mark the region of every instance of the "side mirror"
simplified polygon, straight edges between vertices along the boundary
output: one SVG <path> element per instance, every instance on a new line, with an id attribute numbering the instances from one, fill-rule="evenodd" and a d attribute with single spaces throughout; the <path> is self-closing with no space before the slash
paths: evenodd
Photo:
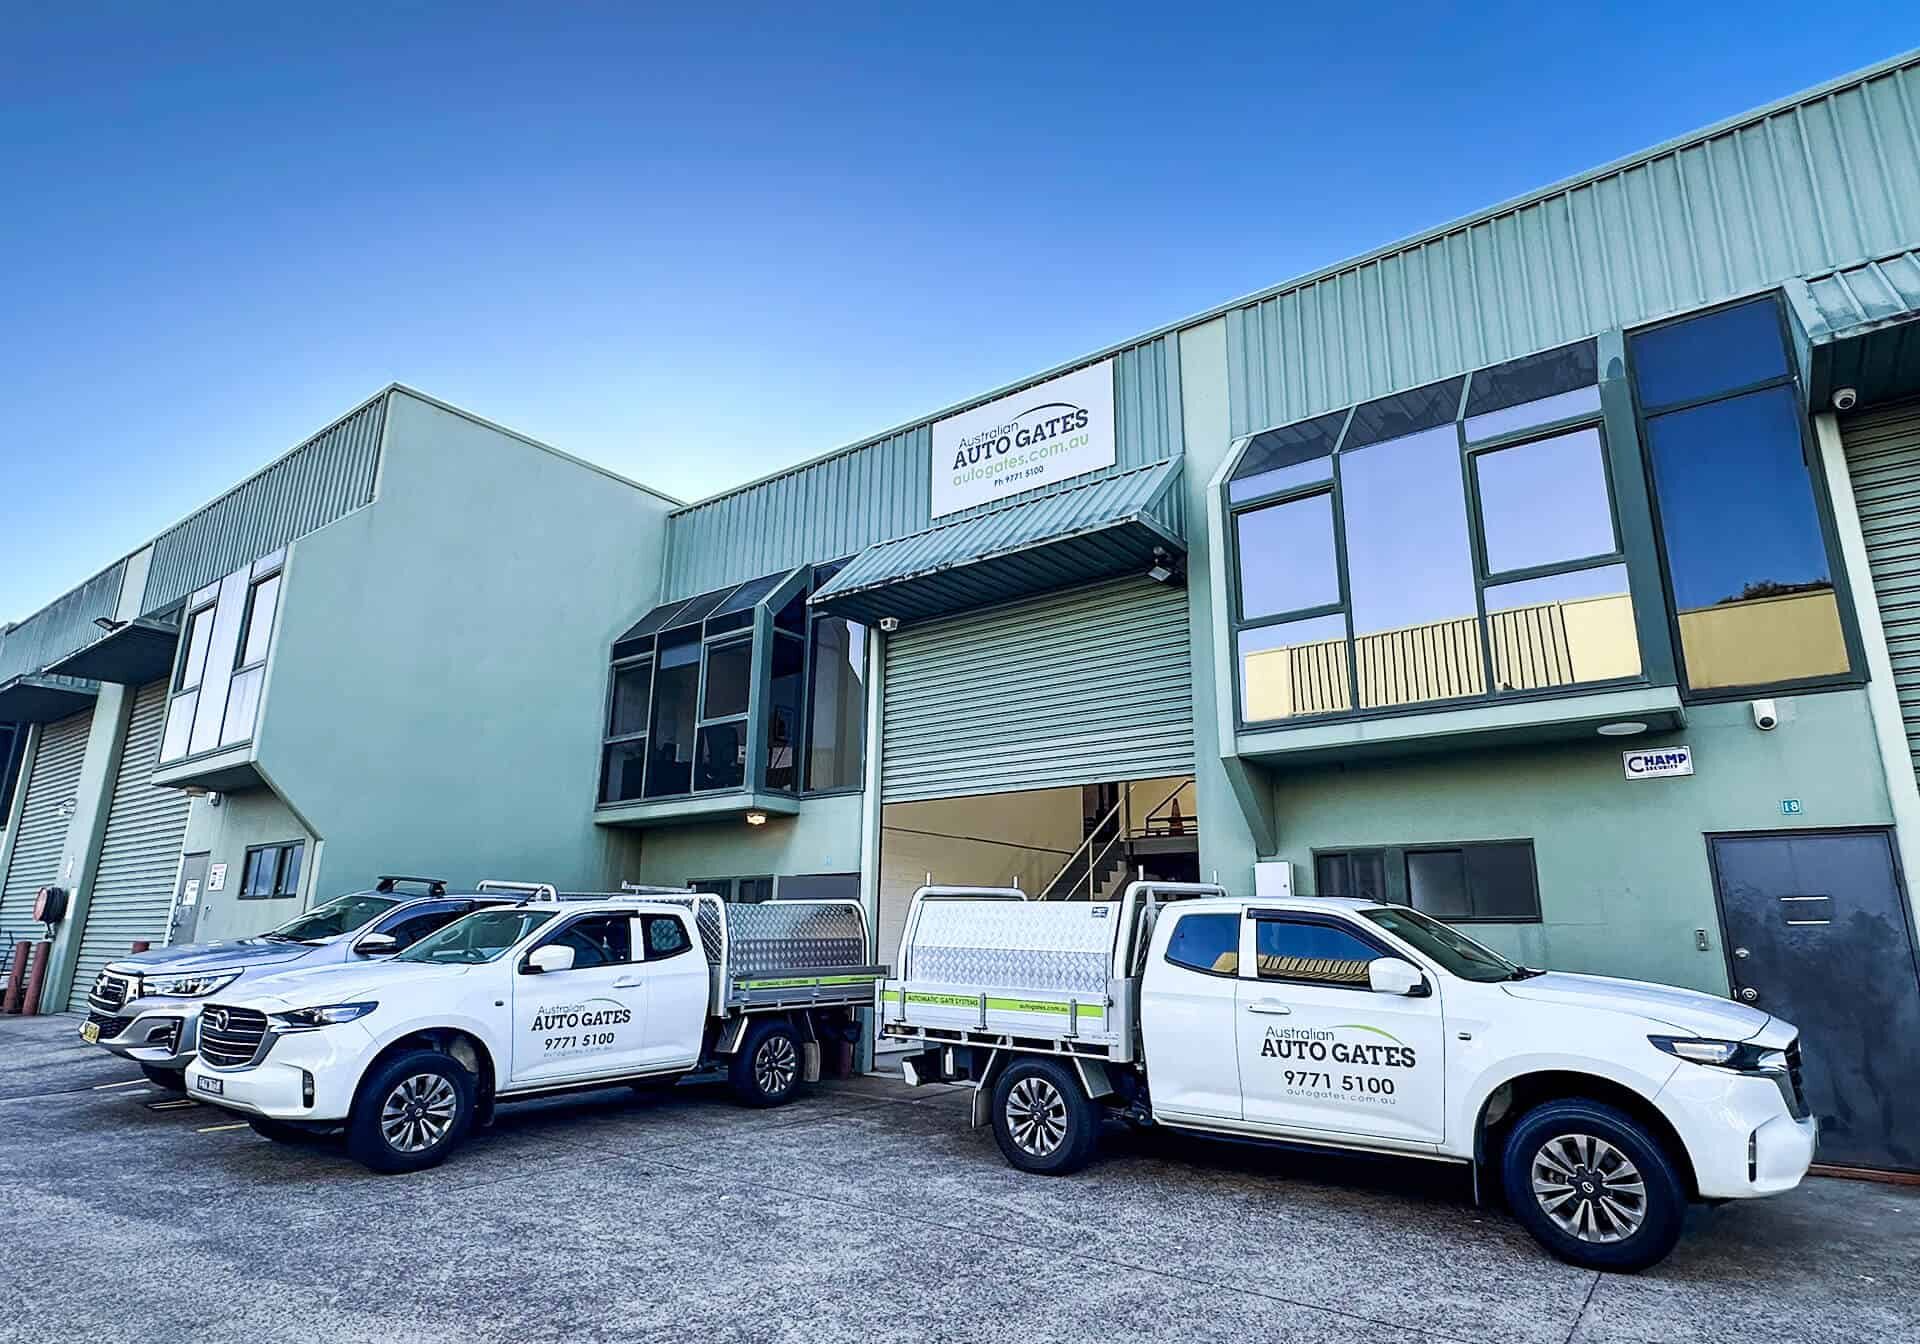
<path id="1" fill-rule="evenodd" d="M 574 964 L 575 952 L 570 945 L 550 944 L 536 949 L 528 955 L 523 966 L 523 974 L 542 974 L 570 970 Z"/>
<path id="2" fill-rule="evenodd" d="M 1420 997 L 1429 992 L 1425 977 L 1417 967 L 1401 958 L 1383 957 L 1371 961 L 1368 968 L 1369 988 L 1376 993 Z"/>
<path id="3" fill-rule="evenodd" d="M 353 951 L 358 955 L 371 957 L 392 955 L 401 949 L 397 940 L 392 934 L 374 933 L 361 938 L 355 945 Z"/>

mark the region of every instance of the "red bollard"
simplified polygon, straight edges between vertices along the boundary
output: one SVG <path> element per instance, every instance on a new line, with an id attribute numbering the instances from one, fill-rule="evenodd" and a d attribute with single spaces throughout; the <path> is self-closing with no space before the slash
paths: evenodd
<path id="1" fill-rule="evenodd" d="M 26 964 L 32 944 L 26 940 L 21 940 L 14 945 L 10 971 L 3 997 L 0 1001 L 0 1014 L 19 1014 L 25 979 Z"/>
<path id="2" fill-rule="evenodd" d="M 32 945 L 32 959 L 28 970 L 22 1012 L 26 1015 L 38 1014 L 41 993 L 50 957 L 52 945 L 51 941 L 43 940 Z"/>

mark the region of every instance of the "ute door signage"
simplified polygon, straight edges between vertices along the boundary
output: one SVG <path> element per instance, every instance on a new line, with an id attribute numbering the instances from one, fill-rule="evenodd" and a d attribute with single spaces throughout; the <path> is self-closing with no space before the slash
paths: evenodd
<path id="1" fill-rule="evenodd" d="M 931 518 L 936 519 L 1113 465 L 1116 460 L 1113 360 L 1107 359 L 935 423 L 932 429 Z"/>

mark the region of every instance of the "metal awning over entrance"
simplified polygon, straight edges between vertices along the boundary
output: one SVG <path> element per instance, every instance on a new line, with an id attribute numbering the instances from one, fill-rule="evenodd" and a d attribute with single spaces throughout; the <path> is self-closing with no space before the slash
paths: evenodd
<path id="1" fill-rule="evenodd" d="M 1920 393 L 1920 253 L 1909 251 L 1861 263 L 1831 273 L 1789 281 L 1783 288 L 1810 346 L 1809 404 L 1815 412 L 1830 408 L 1835 390 L 1851 387 L 1857 391 L 1859 408 L 1863 409 Z"/>
<path id="2" fill-rule="evenodd" d="M 90 708 L 99 693 L 95 683 L 64 676 L 42 675 L 24 675 L 0 683 L 0 722 L 44 724 L 64 719 Z"/>
<path id="3" fill-rule="evenodd" d="M 126 622 L 76 652 L 48 666 L 47 672 L 61 676 L 136 686 L 167 678 L 172 671 L 179 630 L 174 622 L 153 618 L 141 618 Z"/>
<path id="4" fill-rule="evenodd" d="M 1169 459 L 1071 489 L 1012 504 L 867 548 L 810 598 L 813 606 L 869 625 L 889 616 L 909 623 L 1109 578 L 1147 574 L 1157 565 L 1170 571 L 1184 550 L 1179 460 Z"/>

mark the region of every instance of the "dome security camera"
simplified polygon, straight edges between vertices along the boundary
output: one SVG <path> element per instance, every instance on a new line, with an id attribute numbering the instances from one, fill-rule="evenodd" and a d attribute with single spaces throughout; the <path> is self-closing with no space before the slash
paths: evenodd
<path id="1" fill-rule="evenodd" d="M 1832 398 L 1832 403 L 1835 411 L 1846 412 L 1854 408 L 1858 402 L 1858 392 L 1853 386 L 1839 388 L 1835 391 Z"/>
<path id="2" fill-rule="evenodd" d="M 1762 731 L 1770 731 L 1777 727 L 1779 718 L 1775 702 L 1770 699 L 1752 700 L 1750 707 L 1755 727 Z"/>

